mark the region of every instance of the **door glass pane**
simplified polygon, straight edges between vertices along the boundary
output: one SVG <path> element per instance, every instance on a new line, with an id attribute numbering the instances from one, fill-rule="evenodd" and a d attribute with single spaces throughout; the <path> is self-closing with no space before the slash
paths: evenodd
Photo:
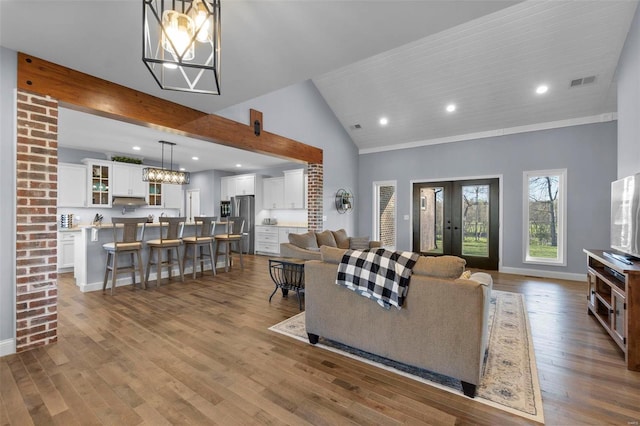
<path id="1" fill-rule="evenodd" d="M 396 235 L 396 207 L 396 189 L 394 185 L 380 185 L 378 188 L 378 199 L 379 203 L 378 208 L 378 235 L 383 247 L 391 248 L 395 247 Z"/>
<path id="2" fill-rule="evenodd" d="M 461 226 L 462 250 L 462 254 L 466 256 L 474 256 L 487 257 L 489 253 L 489 185 L 471 185 L 462 187 L 462 221 Z"/>
<path id="3" fill-rule="evenodd" d="M 443 213 L 444 191 L 443 187 L 420 188 L 420 216 L 419 220 L 420 226 L 420 251 L 436 254 L 443 254 L 443 230 L 444 218 Z"/>

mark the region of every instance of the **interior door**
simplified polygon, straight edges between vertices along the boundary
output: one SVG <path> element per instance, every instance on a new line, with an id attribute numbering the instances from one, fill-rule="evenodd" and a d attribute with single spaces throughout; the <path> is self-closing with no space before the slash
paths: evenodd
<path id="1" fill-rule="evenodd" d="M 186 217 L 188 222 L 193 222 L 195 217 L 200 216 L 200 190 L 198 189 L 187 190 L 186 207 Z"/>
<path id="2" fill-rule="evenodd" d="M 498 270 L 499 236 L 499 179 L 480 179 L 474 180 L 416 183 L 413 187 L 413 251 L 428 255 L 454 255 L 466 259 L 468 267 L 492 270 Z"/>

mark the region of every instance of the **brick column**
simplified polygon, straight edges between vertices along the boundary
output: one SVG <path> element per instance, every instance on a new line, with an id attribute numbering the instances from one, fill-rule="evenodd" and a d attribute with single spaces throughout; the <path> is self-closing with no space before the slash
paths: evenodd
<path id="1" fill-rule="evenodd" d="M 308 229 L 312 231 L 323 231 L 323 223 L 322 219 L 323 213 L 323 165 L 310 163 L 307 170 L 308 174 L 307 202 L 308 212 Z"/>
<path id="2" fill-rule="evenodd" d="M 19 352 L 57 341 L 57 158 L 58 104 L 56 100 L 19 90 L 17 102 L 17 200 L 16 223 L 17 230 L 16 245 L 16 300 L 17 333 L 16 350 Z"/>

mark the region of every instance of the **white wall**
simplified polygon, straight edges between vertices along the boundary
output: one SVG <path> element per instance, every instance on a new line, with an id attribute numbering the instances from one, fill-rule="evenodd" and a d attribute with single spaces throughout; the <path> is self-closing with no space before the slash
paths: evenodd
<path id="1" fill-rule="evenodd" d="M 16 52 L 0 47 L 0 201 L 0 218 L 0 278 L 0 332 L 0 356 L 15 352 L 15 290 L 16 286 L 15 269 L 15 205 L 16 191 L 15 186 L 16 164 L 15 152 L 16 148 L 15 127 L 15 99 L 14 95 L 17 81 L 17 56 Z"/>
<path id="2" fill-rule="evenodd" d="M 275 133 L 324 150 L 324 186 L 323 213 L 327 218 L 323 225 L 323 229 L 346 229 L 351 236 L 356 234 L 356 214 L 339 214 L 334 207 L 334 199 L 337 189 L 346 187 L 357 191 L 357 148 L 311 81 L 305 81 L 217 112 L 218 115 L 243 123 L 249 124 L 249 109 L 255 109 L 263 113 L 263 130 Z"/>
<path id="3" fill-rule="evenodd" d="M 585 260 L 583 248 L 609 248 L 610 182 L 616 178 L 616 122 L 607 122 L 443 144 L 379 153 L 361 155 L 359 167 L 361 200 L 365 205 L 372 206 L 372 181 L 397 180 L 397 208 L 398 215 L 397 248 L 410 251 L 411 222 L 403 219 L 403 215 L 411 215 L 411 181 L 460 179 L 484 176 L 502 176 L 502 227 L 501 267 L 508 272 L 584 280 Z M 543 266 L 523 263 L 523 172 L 528 171 L 567 168 L 567 266 Z M 361 233 L 367 235 L 372 232 L 372 218 L 370 206 L 368 211 L 360 214 Z M 553 275 L 540 273 L 550 271 Z"/>
<path id="4" fill-rule="evenodd" d="M 617 90 L 618 102 L 618 178 L 625 177 L 640 172 L 640 7 L 638 7 L 627 37 L 618 65 L 618 86 Z"/>

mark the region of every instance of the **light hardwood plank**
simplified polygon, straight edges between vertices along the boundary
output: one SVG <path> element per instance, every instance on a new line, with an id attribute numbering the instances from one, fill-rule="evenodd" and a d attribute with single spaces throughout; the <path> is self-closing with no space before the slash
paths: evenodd
<path id="1" fill-rule="evenodd" d="M 74 285 L 71 273 L 59 276 L 59 343 L 0 359 L 0 425 L 47 424 L 205 424 L 209 425 L 282 424 L 405 424 L 420 425 L 485 424 L 531 424 L 524 419 L 447 392 L 269 331 L 268 327 L 299 312 L 296 297 L 285 299 L 278 294 L 268 303 L 273 286 L 269 278 L 267 257 L 246 256 L 244 272 L 235 266 L 230 272 L 193 279 L 164 281 L 159 289 L 131 291 L 120 287 L 114 296 L 100 292 L 81 294 Z M 547 425 L 601 424 L 633 424 L 640 420 L 640 373 L 626 370 L 621 352 L 586 309 L 586 283 L 533 278 L 492 272 L 495 289 L 524 293 L 530 320 Z"/>

